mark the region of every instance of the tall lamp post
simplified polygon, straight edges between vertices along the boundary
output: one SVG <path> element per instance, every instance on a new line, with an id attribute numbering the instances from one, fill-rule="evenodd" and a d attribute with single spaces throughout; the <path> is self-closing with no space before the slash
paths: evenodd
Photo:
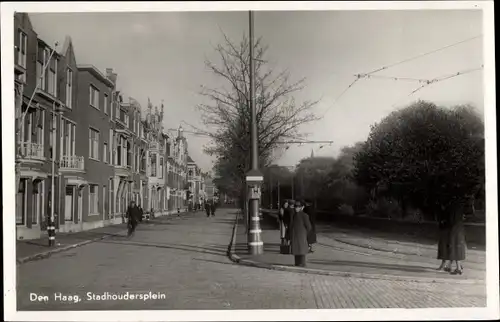
<path id="1" fill-rule="evenodd" d="M 248 189 L 248 193 L 249 205 L 248 209 L 249 213 L 250 221 L 248 233 L 248 243 L 250 255 L 264 254 L 264 244 L 261 236 L 259 203 L 261 195 L 261 185 L 263 181 L 263 176 L 258 167 L 258 142 L 257 125 L 255 101 L 255 77 L 254 52 L 254 15 L 253 11 L 249 11 L 249 31 L 250 75 L 250 97 L 251 119 L 251 169 L 246 176 L 246 181 Z"/>

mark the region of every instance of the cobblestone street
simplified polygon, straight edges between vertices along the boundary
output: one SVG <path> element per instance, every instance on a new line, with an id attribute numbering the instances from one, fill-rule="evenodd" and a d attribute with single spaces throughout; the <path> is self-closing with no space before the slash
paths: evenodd
<path id="1" fill-rule="evenodd" d="M 49 258 L 17 265 L 18 310 L 96 310 L 141 309 L 289 309 L 358 308 L 478 307 L 486 305 L 485 284 L 454 284 L 452 280 L 447 284 L 363 279 L 348 277 L 321 276 L 269 270 L 233 264 L 225 255 L 230 242 L 236 211 L 220 209 L 214 218 L 206 218 L 202 212 L 161 218 L 140 225 L 133 239 L 116 236 L 53 255 Z M 86 301 L 86 292 L 98 294 L 108 293 L 164 293 L 166 298 L 156 300 L 118 300 Z M 78 295 L 83 299 L 80 303 L 53 301 L 54 294 L 59 292 L 68 295 Z M 49 296 L 49 301 L 30 301 L 30 293 Z"/>

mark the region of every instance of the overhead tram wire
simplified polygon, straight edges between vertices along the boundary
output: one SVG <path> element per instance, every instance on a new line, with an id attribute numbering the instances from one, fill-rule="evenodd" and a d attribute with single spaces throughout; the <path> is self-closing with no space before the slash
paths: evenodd
<path id="1" fill-rule="evenodd" d="M 408 62 L 430 55 L 459 45 L 468 42 L 482 37 L 484 35 L 479 35 L 472 37 L 440 48 L 421 54 L 402 60 L 398 62 L 381 67 L 364 74 L 365 75 L 371 75 L 380 71 L 385 70 L 386 70 L 395 66 Z"/>
<path id="2" fill-rule="evenodd" d="M 461 76 L 484 69 L 484 65 L 481 65 L 481 67 L 470 69 L 464 70 L 451 74 L 449 74 L 435 78 L 420 86 L 414 90 L 404 97 L 405 98 L 412 96 L 412 95 L 421 90 L 431 85 L 447 80 L 460 76 Z M 398 104 L 401 99 L 399 100 L 391 106 L 394 107 Z"/>
<path id="3" fill-rule="evenodd" d="M 356 77 L 353 82 L 349 84 L 345 90 L 340 93 L 334 101 L 331 106 L 326 109 L 321 118 L 324 118 L 328 112 L 339 100 L 346 92 L 350 89 L 362 78 L 374 77 L 373 73 L 374 74 L 380 71 L 388 69 L 401 64 L 405 63 L 439 52 L 459 45 L 480 38 L 484 35 L 481 34 L 452 44 L 435 49 L 431 51 L 420 54 L 397 62 L 392 64 L 386 65 L 379 68 L 373 70 L 367 73 L 358 74 L 354 75 Z M 430 80 L 420 79 L 412 79 L 413 81 L 417 81 L 426 83 Z M 410 80 L 410 78 L 397 77 L 393 77 L 393 79 L 406 80 Z M 385 76 L 379 76 L 376 78 L 382 78 Z"/>

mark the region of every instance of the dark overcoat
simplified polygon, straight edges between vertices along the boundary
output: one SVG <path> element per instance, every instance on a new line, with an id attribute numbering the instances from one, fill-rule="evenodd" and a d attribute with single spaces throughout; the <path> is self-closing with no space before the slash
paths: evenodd
<path id="1" fill-rule="evenodd" d="M 463 211 L 464 209 L 462 205 L 455 207 L 450 215 L 448 252 L 449 260 L 454 260 L 458 261 L 465 260 L 466 256 L 466 244 L 464 228 L 464 215 Z"/>
<path id="2" fill-rule="evenodd" d="M 139 208 L 136 206 L 133 207 L 129 206 L 127 210 L 127 217 L 129 222 L 135 224 L 140 221 L 140 216 L 141 216 Z"/>
<path id="3" fill-rule="evenodd" d="M 313 206 L 308 206 L 306 207 L 305 207 L 304 211 L 309 217 L 311 225 L 311 229 L 308 234 L 308 242 L 309 244 L 313 244 L 317 242 L 316 227 L 316 212 Z"/>
<path id="4" fill-rule="evenodd" d="M 450 220 L 448 212 L 444 212 L 439 215 L 438 221 L 438 235 L 439 233 L 437 259 L 442 260 L 449 260 L 449 250 L 450 228 Z"/>
<path id="5" fill-rule="evenodd" d="M 291 251 L 292 255 L 306 255 L 309 251 L 309 247 L 307 239 L 308 233 L 311 229 L 311 225 L 308 214 L 302 212 L 297 212 L 292 216 L 290 225 Z"/>

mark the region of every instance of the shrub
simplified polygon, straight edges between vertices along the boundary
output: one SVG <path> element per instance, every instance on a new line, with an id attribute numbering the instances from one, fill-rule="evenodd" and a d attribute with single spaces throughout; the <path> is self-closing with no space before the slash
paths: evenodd
<path id="1" fill-rule="evenodd" d="M 343 204 L 339 207 L 339 214 L 342 215 L 352 216 L 356 213 L 351 205 Z"/>
<path id="2" fill-rule="evenodd" d="M 367 206 L 367 215 L 373 217 L 394 219 L 398 219 L 402 218 L 402 211 L 401 207 L 398 202 L 392 199 L 388 198 L 381 198 L 374 201 L 370 201 Z"/>

